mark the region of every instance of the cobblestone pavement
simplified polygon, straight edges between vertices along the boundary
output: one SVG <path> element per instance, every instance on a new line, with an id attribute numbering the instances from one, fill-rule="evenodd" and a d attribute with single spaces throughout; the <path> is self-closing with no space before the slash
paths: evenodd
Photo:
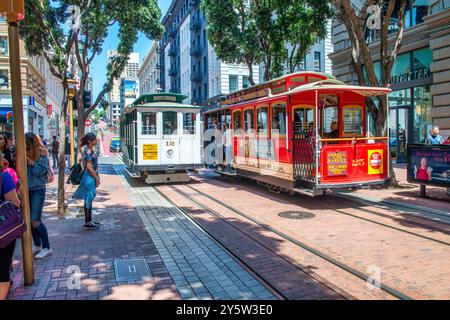
<path id="1" fill-rule="evenodd" d="M 14 263 L 14 290 L 9 299 L 18 300 L 22 299 L 45 300 L 92 300 L 103 299 L 108 300 L 131 299 L 180 299 L 181 297 L 160 256 L 121 181 L 112 169 L 112 165 L 118 161 L 113 161 L 106 165 L 101 165 L 101 185 L 97 192 L 97 197 L 94 203 L 94 219 L 102 223 L 101 229 L 97 231 L 87 231 L 83 229 L 84 217 L 78 213 L 81 203 L 71 201 L 68 212 L 72 215 L 60 220 L 55 214 L 56 186 L 51 184 L 47 191 L 47 207 L 43 217 L 49 233 L 50 243 L 53 250 L 53 255 L 42 260 L 35 260 L 36 283 L 32 286 L 24 287 L 20 243 L 16 248 Z M 121 259 L 145 259 L 150 271 L 150 276 L 142 278 L 141 281 L 117 281 L 113 262 Z M 68 284 L 76 285 L 76 275 L 80 276 L 80 289 L 69 289 Z M 66 186 L 68 200 L 74 191 L 71 186 Z M 79 267 L 79 274 L 73 273 Z"/>
<path id="2" fill-rule="evenodd" d="M 126 188 L 128 182 L 119 174 L 116 167 L 119 163 L 115 157 L 101 159 L 100 171 L 102 180 L 94 205 L 95 210 L 94 219 L 102 223 L 101 229 L 97 231 L 87 231 L 83 230 L 84 216 L 78 212 L 82 203 L 70 200 L 69 215 L 62 219 L 56 217 L 56 185 L 48 186 L 45 212 L 43 218 L 49 232 L 53 255 L 42 260 L 35 260 L 36 281 L 33 286 L 23 287 L 23 274 L 20 242 L 17 246 L 14 259 L 14 283 L 13 292 L 9 299 L 16 300 L 91 300 L 104 299 L 109 300 L 132 299 L 277 299 L 270 292 L 193 222 L 173 208 L 150 187 L 136 188 Z M 124 259 L 144 259 L 151 274 L 136 281 L 117 281 L 114 265 L 116 261 Z M 75 189 L 68 185 L 65 199 L 70 199 Z M 79 288 L 69 289 L 70 285 L 75 284 L 78 276 L 80 280 Z"/>
<path id="3" fill-rule="evenodd" d="M 277 298 L 270 292 L 236 261 L 217 243 L 191 220 L 175 208 L 152 187 L 145 186 L 129 189 L 133 196 L 135 203 L 139 207 L 138 212 L 160 255 L 179 291 L 183 299 L 261 299 L 270 300 Z"/>
<path id="4" fill-rule="evenodd" d="M 226 178 L 202 176 L 193 177 L 200 181 L 193 182 L 191 186 L 208 194 L 260 221 L 262 225 L 267 225 L 278 230 L 286 235 L 322 252 L 364 274 L 370 274 L 371 270 L 377 269 L 384 284 L 416 299 L 448 299 L 450 295 L 450 275 L 448 267 L 450 259 L 450 233 L 448 225 L 418 218 L 386 210 L 331 197 L 320 199 L 313 199 L 299 196 L 293 197 L 281 194 L 277 195 L 272 194 L 250 182 L 239 182 Z M 214 206 L 229 221 L 240 228 L 245 227 L 245 232 L 257 236 L 280 255 L 300 265 L 309 266 L 314 273 L 344 289 L 358 298 L 357 283 L 348 286 L 348 281 L 342 282 L 344 278 L 310 255 L 306 255 L 295 245 L 284 239 L 279 239 L 271 232 L 254 223 L 199 196 L 184 188 L 193 197 L 209 206 Z M 282 218 L 278 214 L 285 211 L 306 211 L 314 214 L 314 218 L 310 219 L 295 220 Z"/>

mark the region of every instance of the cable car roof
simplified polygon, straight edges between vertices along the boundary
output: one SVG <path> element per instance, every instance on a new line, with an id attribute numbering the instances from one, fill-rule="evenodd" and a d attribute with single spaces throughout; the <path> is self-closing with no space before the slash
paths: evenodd
<path id="1" fill-rule="evenodd" d="M 148 107 L 155 108 L 169 108 L 192 109 L 202 109 L 204 106 L 185 104 L 181 102 L 189 96 L 178 93 L 154 93 L 150 94 L 145 94 L 138 97 L 132 104 L 128 106 L 124 109 L 124 114 L 130 111 L 134 108 Z"/>

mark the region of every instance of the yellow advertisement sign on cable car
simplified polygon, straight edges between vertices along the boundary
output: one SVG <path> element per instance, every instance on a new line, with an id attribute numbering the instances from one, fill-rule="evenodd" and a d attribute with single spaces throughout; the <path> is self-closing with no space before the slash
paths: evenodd
<path id="1" fill-rule="evenodd" d="M 383 172 L 383 152 L 382 148 L 377 150 L 368 150 L 368 173 L 369 175 L 374 174 L 382 174 Z"/>
<path id="2" fill-rule="evenodd" d="M 158 160 L 158 144 L 144 144 L 143 147 L 143 160 Z"/>

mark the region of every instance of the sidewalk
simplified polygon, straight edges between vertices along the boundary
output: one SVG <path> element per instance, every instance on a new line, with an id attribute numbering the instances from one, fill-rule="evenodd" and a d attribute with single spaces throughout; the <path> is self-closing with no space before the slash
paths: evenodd
<path id="1" fill-rule="evenodd" d="M 71 215 L 61 220 L 55 215 L 57 190 L 55 182 L 48 187 L 45 210 L 43 218 L 48 229 L 53 255 L 42 260 L 35 260 L 36 280 L 34 286 L 24 287 L 21 251 L 20 242 L 16 248 L 14 262 L 14 290 L 9 299 L 18 300 L 50 300 L 54 299 L 89 300 L 105 299 L 109 300 L 130 299 L 180 299 L 180 296 L 157 250 L 122 183 L 110 165 L 101 165 L 102 182 L 94 203 L 94 219 L 102 223 L 102 228 L 97 231 L 87 231 L 83 229 L 84 219 L 83 215 L 73 216 L 80 210 L 71 203 L 68 210 Z M 115 273 L 114 262 L 118 259 L 143 259 L 147 262 L 150 275 L 141 281 L 117 281 Z M 80 271 L 79 289 L 69 289 L 67 284 L 77 286 L 77 274 L 73 273 L 78 267 Z M 75 189 L 66 184 L 66 199 L 70 199 Z"/>
<path id="2" fill-rule="evenodd" d="M 396 189 L 398 188 L 380 189 L 373 188 L 369 189 L 362 189 L 346 194 L 364 199 L 369 199 L 378 202 L 396 203 L 407 206 L 414 207 L 420 207 L 426 211 L 429 209 L 446 212 L 450 214 L 450 196 L 448 196 L 446 188 L 435 187 L 431 186 L 426 187 L 428 198 L 423 198 L 419 197 L 420 192 L 420 188 L 418 184 L 411 184 L 407 182 L 407 178 L 406 165 L 395 165 L 395 172 L 397 180 L 404 188 Z"/>

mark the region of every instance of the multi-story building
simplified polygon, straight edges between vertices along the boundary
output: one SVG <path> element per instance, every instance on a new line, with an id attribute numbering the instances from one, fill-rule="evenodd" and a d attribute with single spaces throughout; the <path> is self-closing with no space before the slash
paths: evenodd
<path id="1" fill-rule="evenodd" d="M 107 98 L 109 103 L 109 106 L 107 112 L 108 116 L 108 120 L 110 124 L 115 124 L 120 116 L 123 109 L 125 107 L 124 100 L 122 102 L 121 93 L 121 87 L 123 79 L 136 80 L 138 79 L 139 63 L 139 53 L 131 53 L 128 60 L 124 70 L 119 78 L 113 81 L 113 88 L 109 93 Z M 118 54 L 116 50 L 108 50 L 108 59 L 111 59 Z"/>
<path id="2" fill-rule="evenodd" d="M 161 66 L 159 63 L 159 53 L 158 55 L 159 42 L 155 41 L 149 53 L 148 53 L 139 69 L 138 73 L 138 77 L 140 86 L 139 90 L 139 94 L 155 93 L 161 90 L 160 85 L 160 75 L 159 71 Z"/>
<path id="3" fill-rule="evenodd" d="M 162 22 L 166 30 L 159 45 L 161 67 L 160 76 L 162 90 L 169 92 L 179 92 L 189 96 L 186 102 L 200 104 L 218 95 L 245 88 L 248 84 L 249 69 L 244 65 L 227 64 L 219 61 L 207 39 L 206 30 L 206 19 L 201 9 L 199 0 L 173 0 Z M 255 82 L 259 83 L 259 69 L 256 64 L 253 69 Z"/>
<path id="4" fill-rule="evenodd" d="M 59 128 L 59 124 L 61 112 L 63 101 L 63 87 L 60 79 L 56 77 L 52 74 L 50 70 L 50 66 L 46 60 L 44 60 L 45 66 L 44 72 L 44 76 L 46 80 L 46 92 L 47 114 L 49 120 L 47 128 L 48 128 L 48 137 L 54 136 L 58 136 Z"/>
<path id="5" fill-rule="evenodd" d="M 134 100 L 138 97 L 139 93 L 139 81 L 134 79 L 123 78 L 121 82 L 120 89 L 120 106 L 121 110 L 119 111 L 122 111 L 125 107 L 134 102 Z"/>
<path id="6" fill-rule="evenodd" d="M 21 71 L 23 98 L 23 110 L 25 131 L 30 131 L 48 138 L 48 123 L 46 93 L 45 65 L 43 57 L 27 57 L 24 43 L 20 40 L 21 66 Z M 12 127 L 7 124 L 7 113 L 12 111 L 11 81 L 10 80 L 8 37 L 7 26 L 4 20 L 0 20 L 0 130 L 12 131 Z"/>
<path id="7" fill-rule="evenodd" d="M 446 137 L 450 135 L 450 0 L 440 0 L 416 1 L 408 0 L 406 9 L 405 26 L 401 48 L 393 67 L 391 75 L 391 87 L 393 91 L 389 97 L 391 149 L 398 162 L 406 160 L 407 143 L 423 143 L 427 135 L 433 125 L 438 125 L 441 129 L 441 133 Z M 334 46 L 334 53 L 330 55 L 333 65 L 333 73 L 338 79 L 348 83 L 357 83 L 357 79 L 351 59 L 351 44 L 343 22 L 336 19 L 333 23 L 332 39 Z M 365 29 L 366 40 L 369 44 L 376 74 L 380 77 L 380 46 L 379 31 L 371 27 Z M 366 22 L 369 16 L 368 7 L 376 2 L 372 0 L 352 0 L 354 6 L 360 19 Z M 397 4 L 392 16 L 389 30 L 394 33 L 397 29 L 397 20 L 399 5 Z M 391 37 L 388 41 L 392 42 L 395 38 Z"/>

